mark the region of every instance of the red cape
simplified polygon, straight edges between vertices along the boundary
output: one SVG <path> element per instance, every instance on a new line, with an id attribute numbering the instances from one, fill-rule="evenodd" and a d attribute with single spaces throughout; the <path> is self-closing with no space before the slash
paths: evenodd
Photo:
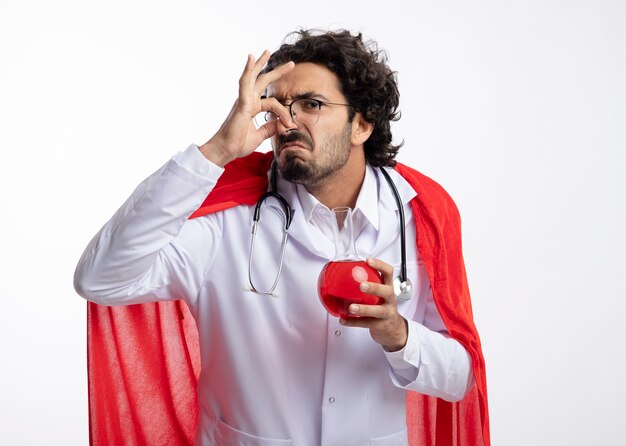
<path id="1" fill-rule="evenodd" d="M 197 384 L 200 368 L 198 336 L 194 320 L 185 303 L 179 300 L 117 307 L 107 307 L 88 302 L 88 362 L 90 441 L 91 445 L 192 445 L 198 420 Z M 417 232 L 417 246 L 428 273 L 437 307 L 451 336 L 462 344 L 471 355 L 476 385 L 462 401 L 454 403 L 412 392 L 407 393 L 407 420 L 410 446 L 490 446 L 485 365 L 479 337 L 473 321 L 470 297 L 462 254 L 460 218 L 456 206 L 444 189 L 431 179 L 398 162 L 396 169 L 419 194 L 411 201 Z M 267 173 L 272 159 L 271 154 L 256 153 L 231 162 L 206 200 L 189 218 L 194 218 L 240 205 L 253 205 L 267 189 Z"/>

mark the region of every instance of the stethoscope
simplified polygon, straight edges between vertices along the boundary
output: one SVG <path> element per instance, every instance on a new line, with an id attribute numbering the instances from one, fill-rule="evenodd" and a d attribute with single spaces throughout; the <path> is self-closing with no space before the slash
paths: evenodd
<path id="1" fill-rule="evenodd" d="M 288 237 L 288 230 L 293 218 L 294 212 L 284 197 L 277 192 L 276 177 L 276 163 L 272 162 L 270 179 L 271 189 L 260 197 L 255 207 L 253 218 L 252 232 L 248 270 L 248 275 L 250 290 L 260 294 L 276 296 L 275 290 L 278 284 L 284 262 L 284 258 Z M 268 291 L 262 291 L 255 287 L 252 280 L 252 261 L 254 250 L 257 227 L 260 218 L 262 204 L 269 198 L 275 198 L 282 208 L 283 212 L 284 232 L 282 242 L 278 272 L 272 285 Z M 400 275 L 394 278 L 393 284 L 394 292 L 398 299 L 408 301 L 412 296 L 412 285 L 407 276 L 406 245 L 405 220 L 405 215 L 399 193 L 389 174 L 382 166 L 380 170 L 385 178 L 391 189 L 398 207 L 400 220 L 401 254 L 401 264 Z"/>

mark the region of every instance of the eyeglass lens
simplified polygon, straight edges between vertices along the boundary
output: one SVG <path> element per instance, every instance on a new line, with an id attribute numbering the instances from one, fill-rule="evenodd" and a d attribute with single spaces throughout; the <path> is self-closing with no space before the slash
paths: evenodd
<path id="1" fill-rule="evenodd" d="M 319 121 L 319 117 L 321 109 L 321 102 L 308 98 L 301 98 L 295 100 L 288 105 L 292 119 L 300 124 L 305 124 L 311 126 L 315 125 Z M 270 111 L 265 114 L 265 120 L 268 122 L 273 121 L 278 119 L 278 115 Z"/>

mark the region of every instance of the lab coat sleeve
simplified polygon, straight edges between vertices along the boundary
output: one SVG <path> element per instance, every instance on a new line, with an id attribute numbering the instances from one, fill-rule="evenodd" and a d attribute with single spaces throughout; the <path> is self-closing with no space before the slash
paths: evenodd
<path id="1" fill-rule="evenodd" d="M 404 389 L 414 391 L 428 395 L 438 397 L 451 402 L 460 401 L 471 389 L 474 383 L 471 360 L 465 348 L 457 341 L 448 336 L 446 328 L 439 314 L 432 296 L 432 290 L 429 285 L 426 294 L 426 308 L 423 323 L 411 320 L 408 321 L 408 335 L 407 342 L 403 349 L 395 352 L 385 352 L 390 368 L 390 376 L 394 385 Z"/>
<path id="2" fill-rule="evenodd" d="M 77 293 L 91 301 L 106 305 L 121 305 L 182 298 L 188 301 L 194 298 L 202 281 L 203 272 L 207 270 L 219 242 L 219 215 L 209 221 L 203 219 L 188 220 L 189 215 L 198 208 L 221 176 L 223 169 L 209 162 L 199 151 L 196 145 L 191 145 L 188 149 L 176 155 L 157 171 L 141 183 L 128 199 L 91 241 L 82 256 L 75 271 L 74 284 Z M 201 225 L 213 226 L 207 232 Z M 185 265 L 195 265 L 185 269 Z"/>

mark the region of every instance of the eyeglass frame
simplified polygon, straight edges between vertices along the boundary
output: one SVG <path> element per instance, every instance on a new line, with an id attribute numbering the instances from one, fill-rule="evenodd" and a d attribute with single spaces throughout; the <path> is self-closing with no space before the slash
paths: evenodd
<path id="1" fill-rule="evenodd" d="M 321 112 L 323 106 L 328 105 L 335 105 L 346 106 L 352 108 L 352 104 L 339 103 L 322 100 L 307 96 L 298 97 L 288 104 L 281 104 L 289 109 L 289 113 L 291 117 L 295 122 L 296 118 L 296 115 L 293 111 L 292 107 L 294 103 L 305 100 L 313 101 L 319 105 L 317 110 Z M 279 120 L 279 116 L 273 111 L 269 110 L 264 115 L 264 121 L 269 122 Z M 274 115 L 276 119 L 268 119 L 268 116 L 271 116 Z M 317 117 L 318 119 L 314 125 L 319 121 L 319 114 Z"/>

